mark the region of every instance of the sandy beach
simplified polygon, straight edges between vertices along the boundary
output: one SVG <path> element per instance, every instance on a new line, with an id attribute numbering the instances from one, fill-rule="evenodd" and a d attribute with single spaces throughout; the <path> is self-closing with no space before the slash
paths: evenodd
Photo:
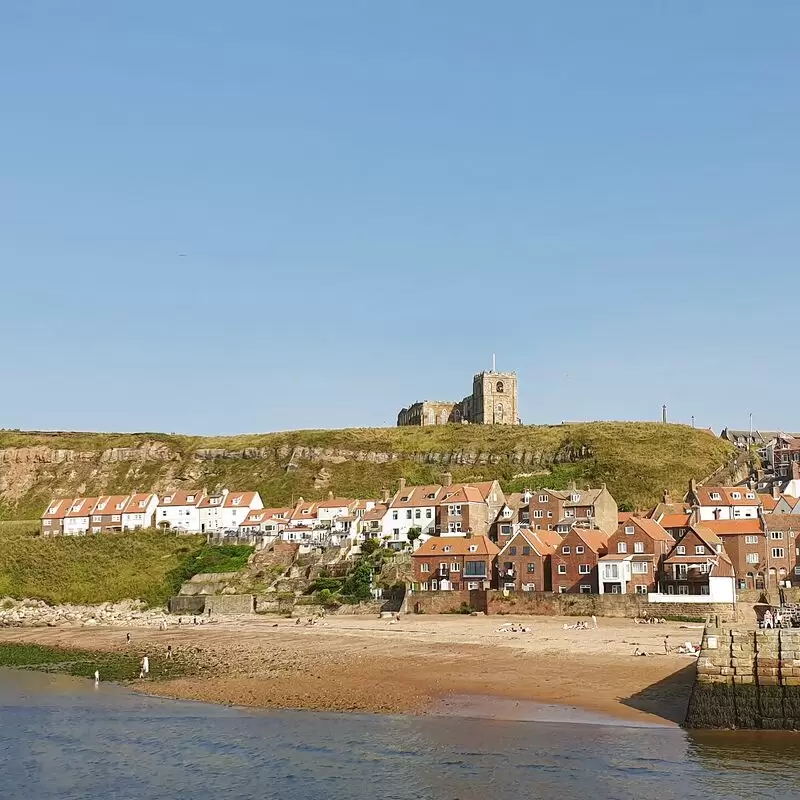
<path id="1" fill-rule="evenodd" d="M 575 618 L 527 617 L 407 616 L 395 623 L 370 617 L 330 616 L 312 628 L 293 620 L 263 617 L 227 618 L 203 625 L 174 625 L 165 631 L 111 627 L 17 628 L 0 629 L 0 640 L 101 650 L 124 649 L 126 632 L 132 633 L 131 647 L 148 652 L 153 663 L 165 658 L 168 643 L 176 650 L 189 649 L 202 664 L 202 676 L 160 682 L 132 681 L 132 688 L 162 696 L 257 707 L 400 713 L 447 713 L 448 705 L 463 707 L 463 697 L 481 697 L 486 715 L 491 715 L 491 698 L 498 698 L 498 717 L 511 700 L 564 705 L 637 723 L 673 725 L 682 722 L 694 676 L 695 659 L 675 653 L 664 654 L 664 638 L 672 648 L 687 641 L 699 642 L 702 626 L 680 623 L 637 625 L 626 619 L 598 619 L 598 629 L 564 631 L 563 624 L 574 624 Z M 526 634 L 498 630 L 513 623 L 530 628 Z M 645 658 L 633 656 L 636 647 L 653 655 Z"/>

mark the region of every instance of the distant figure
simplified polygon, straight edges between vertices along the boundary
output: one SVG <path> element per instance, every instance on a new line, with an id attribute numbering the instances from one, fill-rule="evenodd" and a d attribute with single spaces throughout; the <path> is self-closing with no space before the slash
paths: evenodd
<path id="1" fill-rule="evenodd" d="M 96 685 L 98 685 L 100 681 L 100 677 L 99 670 L 95 670 L 94 675 L 95 686 Z"/>
<path id="2" fill-rule="evenodd" d="M 300 625 L 301 623 L 301 619 L 298 617 L 296 620 L 296 625 Z"/>
<path id="3" fill-rule="evenodd" d="M 172 646 L 168 644 L 167 648 L 166 659 L 171 662 L 173 655 L 172 650 Z"/>
<path id="4" fill-rule="evenodd" d="M 131 636 L 129 632 L 127 632 L 126 635 L 126 643 L 129 644 L 130 644 L 131 640 Z"/>
<path id="5" fill-rule="evenodd" d="M 179 617 L 178 622 L 179 627 L 181 624 L 182 626 L 182 617 Z"/>
<path id="6" fill-rule="evenodd" d="M 592 615 L 591 619 L 592 619 L 593 626 L 596 630 L 598 626 L 597 622 L 597 619 L 595 615 Z"/>
<path id="7" fill-rule="evenodd" d="M 763 620 L 763 624 L 765 629 L 769 629 L 773 628 L 773 616 L 771 610 L 767 609 L 764 615 Z"/>
<path id="8" fill-rule="evenodd" d="M 669 639 L 669 635 L 666 635 L 664 639 L 664 646 L 665 654 L 669 654 L 669 645 L 668 641 Z"/>
<path id="9" fill-rule="evenodd" d="M 149 658 L 146 654 L 142 660 L 141 664 L 142 672 L 145 676 L 149 674 Z"/>
<path id="10" fill-rule="evenodd" d="M 194 625 L 198 625 L 198 621 L 196 616 L 194 616 L 193 619 L 193 623 Z"/>

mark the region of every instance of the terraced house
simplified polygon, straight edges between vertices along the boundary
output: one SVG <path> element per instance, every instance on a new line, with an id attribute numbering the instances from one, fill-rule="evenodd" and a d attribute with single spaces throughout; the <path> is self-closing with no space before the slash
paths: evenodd
<path id="1" fill-rule="evenodd" d="M 551 567 L 551 560 L 562 538 L 553 531 L 536 531 L 526 528 L 520 528 L 502 548 L 497 557 L 498 587 L 503 590 L 519 592 L 544 592 L 552 590 Z"/>
<path id="2" fill-rule="evenodd" d="M 563 593 L 579 593 L 586 594 L 599 592 L 599 559 L 607 553 L 608 536 L 600 530 L 575 527 L 557 543 L 551 561 L 551 584 L 554 592 Z M 629 518 L 624 524 L 631 524 Z"/>
<path id="3" fill-rule="evenodd" d="M 412 555 L 414 579 L 413 587 L 415 591 L 448 591 L 488 589 L 495 585 L 495 562 L 499 549 L 488 537 L 468 535 L 461 537 L 431 537 L 418 548 Z"/>
<path id="4" fill-rule="evenodd" d="M 565 534 L 574 527 L 597 528 L 609 535 L 615 531 L 618 523 L 618 509 L 617 504 L 604 483 L 599 489 L 588 488 L 579 490 L 573 481 L 567 490 L 540 489 L 532 492 L 529 504 L 529 515 L 531 527 L 537 530 L 553 530 Z"/>

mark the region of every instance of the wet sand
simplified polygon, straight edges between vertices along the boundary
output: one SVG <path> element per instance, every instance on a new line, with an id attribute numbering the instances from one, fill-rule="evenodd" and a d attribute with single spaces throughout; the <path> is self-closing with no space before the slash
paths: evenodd
<path id="1" fill-rule="evenodd" d="M 631 620 L 599 619 L 597 630 L 563 630 L 574 618 L 526 617 L 408 616 L 395 623 L 370 617 L 331 616 L 312 628 L 292 620 L 263 617 L 226 618 L 204 625 L 174 625 L 166 631 L 137 628 L 0 628 L 0 640 L 101 650 L 124 649 L 126 632 L 131 632 L 133 648 L 148 650 L 152 664 L 165 657 L 167 645 L 192 651 L 202 666 L 201 676 L 158 682 L 132 680 L 132 688 L 161 696 L 256 707 L 400 713 L 443 713 L 510 718 L 523 713 L 513 702 L 565 706 L 639 724 L 677 724 L 683 721 L 695 670 L 695 659 L 674 653 L 664 655 L 664 638 L 668 635 L 670 648 L 686 641 L 699 642 L 701 627 L 682 623 L 635 625 Z M 498 631 L 513 621 L 531 628 L 529 634 Z M 654 655 L 645 658 L 632 656 L 636 647 Z M 497 698 L 494 709 L 486 699 Z M 464 697 L 481 698 L 465 703 Z"/>

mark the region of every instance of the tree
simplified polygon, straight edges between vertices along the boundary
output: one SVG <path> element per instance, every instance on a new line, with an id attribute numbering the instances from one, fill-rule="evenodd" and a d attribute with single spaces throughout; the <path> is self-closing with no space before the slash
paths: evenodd
<path id="1" fill-rule="evenodd" d="M 407 535 L 408 540 L 411 545 L 413 550 L 414 542 L 420 538 L 422 531 L 421 527 L 413 527 L 408 530 Z"/>
<path id="2" fill-rule="evenodd" d="M 380 548 L 380 543 L 376 538 L 371 538 L 366 540 L 361 546 L 361 550 L 362 554 L 367 555 L 371 555 Z"/>
<path id="3" fill-rule="evenodd" d="M 371 598 L 372 571 L 369 565 L 362 561 L 349 573 L 342 587 L 342 594 L 360 600 L 365 600 Z"/>

